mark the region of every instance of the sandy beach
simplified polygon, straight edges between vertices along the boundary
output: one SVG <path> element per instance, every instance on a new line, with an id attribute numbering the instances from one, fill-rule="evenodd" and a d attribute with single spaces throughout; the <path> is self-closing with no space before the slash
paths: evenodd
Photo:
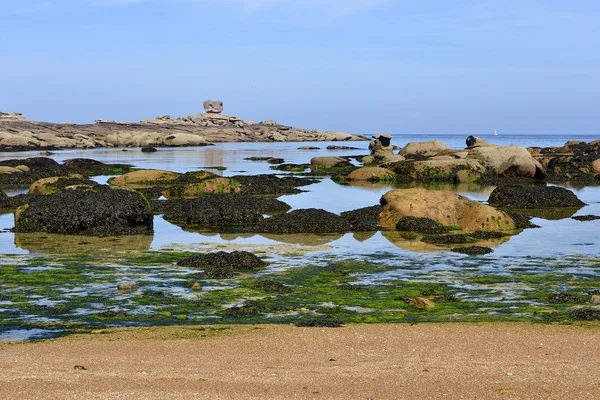
<path id="1" fill-rule="evenodd" d="M 55 399 L 188 398 L 233 399 L 489 399 L 600 399 L 600 347 L 598 324 L 540 325 L 513 323 L 487 324 L 351 325 L 340 328 L 299 328 L 287 325 L 161 327 L 105 330 L 93 333 L 37 342 L 0 344 L 0 397 L 4 399 L 51 398 Z"/>

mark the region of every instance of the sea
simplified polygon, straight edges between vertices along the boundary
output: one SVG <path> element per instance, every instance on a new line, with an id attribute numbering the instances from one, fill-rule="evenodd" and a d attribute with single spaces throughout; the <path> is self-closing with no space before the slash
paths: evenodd
<path id="1" fill-rule="evenodd" d="M 135 294 L 115 294 L 116 283 L 123 278 L 134 279 L 144 285 L 144 289 L 170 293 L 174 296 L 192 296 L 189 290 L 182 288 L 182 279 L 171 264 L 151 266 L 110 261 L 95 271 L 84 272 L 100 277 L 102 283 L 88 286 L 73 284 L 44 287 L 9 282 L 12 270 L 39 272 L 62 268 L 49 261 L 37 266 L 35 260 L 59 259 L 67 254 L 135 254 L 166 251 L 207 252 L 218 250 L 248 250 L 264 256 L 269 263 L 268 274 L 309 265 L 323 265 L 331 260 L 385 264 L 382 272 L 357 274 L 356 285 L 377 285 L 392 282 L 433 282 L 450 286 L 466 301 L 489 303 L 491 307 L 481 307 L 472 317 L 503 315 L 509 318 L 528 318 L 534 314 L 523 314 L 514 304 L 531 305 L 528 295 L 532 290 L 548 290 L 544 282 L 533 283 L 536 276 L 550 276 L 553 289 L 580 290 L 588 282 L 594 285 L 600 275 L 600 220 L 582 222 L 572 219 L 573 215 L 600 215 L 600 186 L 567 186 L 587 205 L 558 219 L 532 218 L 537 227 L 492 243 L 494 253 L 476 257 L 453 253 L 444 248 L 422 244 L 393 232 L 382 232 L 312 235 L 223 234 L 179 227 L 164 220 L 161 215 L 154 216 L 154 235 L 101 239 L 44 234 L 14 234 L 14 214 L 0 214 L 0 293 L 12 294 L 6 299 L 22 299 L 17 302 L 0 298 L 0 341 L 48 337 L 58 334 L 52 324 L 76 321 L 108 307 L 125 306 L 132 315 L 143 315 L 155 309 L 135 303 Z M 203 169 L 224 176 L 247 174 L 288 174 L 271 169 L 272 165 L 264 161 L 249 161 L 249 157 L 275 157 L 294 164 L 308 163 L 315 156 L 347 156 L 368 154 L 368 141 L 345 142 L 219 143 L 213 146 L 181 148 L 160 148 L 155 153 L 142 153 L 140 148 L 114 149 L 68 149 L 53 152 L 49 157 L 61 162 L 74 158 L 89 158 L 108 163 L 127 163 L 137 167 L 185 172 Z M 302 187 L 303 193 L 278 197 L 294 209 L 319 208 L 336 213 L 378 204 L 382 195 L 397 186 L 384 184 L 341 185 L 326 177 L 317 183 Z M 599 139 L 600 135 L 498 135 L 479 136 L 494 144 L 544 147 L 561 146 L 568 140 L 592 141 Z M 467 135 L 393 135 L 392 144 L 401 147 L 410 142 L 438 139 L 454 150 L 464 148 Z M 472 199 L 486 203 L 494 186 L 464 185 L 433 185 L 428 188 L 453 190 Z M 89 296 L 89 301 L 63 317 L 46 317 L 43 311 L 50 305 L 70 304 L 71 299 Z M 41 156 L 39 151 L 0 153 L 0 160 Z M 487 283 L 479 281 L 484 276 L 505 277 L 510 283 Z M 27 187 L 3 187 L 6 194 L 11 195 L 27 192 Z M 329 145 L 349 146 L 357 149 L 329 150 Z M 110 176 L 92 177 L 99 183 L 106 183 Z M 203 293 L 209 293 L 211 284 L 203 283 Z M 201 319 L 205 317 L 200 313 L 189 317 Z M 311 150 L 298 149 L 305 146 L 317 147 Z M 152 307 L 168 307 L 164 304 Z"/>

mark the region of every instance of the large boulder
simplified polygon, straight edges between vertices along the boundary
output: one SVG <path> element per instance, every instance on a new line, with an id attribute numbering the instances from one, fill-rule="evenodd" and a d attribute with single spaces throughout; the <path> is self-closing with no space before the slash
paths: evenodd
<path id="1" fill-rule="evenodd" d="M 226 195 L 206 195 L 198 198 L 190 199 L 166 200 L 155 200 L 151 202 L 153 213 L 164 213 L 163 219 L 178 225 L 187 226 L 197 225 L 214 227 L 220 230 L 244 230 L 239 227 L 257 224 L 263 220 L 265 214 L 285 212 L 290 208 L 287 204 L 275 199 L 261 198 L 245 195 L 230 194 Z"/>
<path id="2" fill-rule="evenodd" d="M 71 189 L 67 188 L 46 196 L 32 197 L 29 203 L 18 208 L 15 214 L 15 232 L 43 232 L 65 234 L 74 234 L 98 236 L 110 236 L 128 234 L 151 233 L 153 228 L 153 217 L 150 211 L 148 202 L 143 196 L 133 191 L 114 189 L 104 185 L 99 185 L 92 187 L 78 187 Z"/>
<path id="3" fill-rule="evenodd" d="M 386 168 L 376 167 L 362 167 L 351 172 L 343 179 L 350 181 L 358 181 L 381 182 L 379 181 L 388 182 L 393 182 L 396 178 L 396 174 L 390 170 Z"/>
<path id="4" fill-rule="evenodd" d="M 542 166 L 539 162 L 533 159 L 531 155 L 527 156 L 520 154 L 511 157 L 500 165 L 497 171 L 499 176 L 512 177 L 525 177 L 537 179 L 544 179 L 546 175 Z"/>
<path id="5" fill-rule="evenodd" d="M 64 188 L 75 185 L 88 185 L 93 186 L 95 182 L 85 179 L 82 175 L 76 174 L 72 174 L 74 175 L 44 178 L 37 181 L 32 184 L 29 189 L 28 194 L 36 194 L 47 195 L 55 193 Z"/>
<path id="6" fill-rule="evenodd" d="M 114 186 L 151 186 L 156 184 L 175 181 L 181 174 L 175 172 L 162 170 L 139 170 L 124 174 L 111 180 L 110 184 Z"/>
<path id="7" fill-rule="evenodd" d="M 429 218 L 447 226 L 454 225 L 467 232 L 472 232 L 477 230 L 494 231 L 505 231 L 515 229 L 515 224 L 511 217 L 497 209 L 469 199 L 454 192 L 446 190 L 430 190 L 418 188 L 412 189 L 398 189 L 387 192 L 380 201 L 384 208 L 379 217 L 379 226 L 386 228 L 395 229 L 401 218 L 409 216 L 424 218 Z"/>
<path id="8" fill-rule="evenodd" d="M 467 156 L 467 159 L 474 159 L 479 160 L 497 170 L 501 167 L 501 165 L 509 160 L 512 156 L 519 156 L 523 158 L 533 160 L 531 155 L 527 149 L 521 146 L 512 145 L 510 146 L 477 147 L 472 149 Z"/>
<path id="9" fill-rule="evenodd" d="M 311 160 L 311 171 L 316 172 L 333 168 L 338 168 L 352 166 L 352 165 L 347 159 L 342 157 L 325 156 L 323 157 L 313 157 Z"/>
<path id="10" fill-rule="evenodd" d="M 556 186 L 539 186 L 527 187 L 519 185 L 507 185 L 497 187 L 490 195 L 488 200 L 489 204 L 496 206 L 519 209 L 539 209 L 544 208 L 579 207 L 586 205 L 572 192 L 564 188 Z"/>
<path id="11" fill-rule="evenodd" d="M 417 142 L 409 142 L 400 150 L 399 155 L 406 156 L 422 155 L 427 156 L 435 155 L 445 150 L 448 150 L 448 148 L 444 143 L 439 140 L 431 140 L 433 141 Z"/>
<path id="12" fill-rule="evenodd" d="M 209 113 L 213 113 L 220 114 L 223 110 L 223 102 L 218 100 L 207 100 L 203 102 L 203 106 L 206 112 Z"/>
<path id="13" fill-rule="evenodd" d="M 455 158 L 447 156 L 419 161 L 408 160 L 391 165 L 390 169 L 397 174 L 398 181 L 403 182 L 409 182 L 413 181 L 424 182 L 430 182 L 435 181 L 439 182 L 466 183 L 477 181 L 490 172 L 480 161 Z"/>
<path id="14" fill-rule="evenodd" d="M 309 208 L 311 209 L 302 209 L 294 210 L 285 214 L 265 219 L 258 227 L 259 232 L 283 234 L 310 233 L 332 233 L 347 232 L 351 229 L 348 221 L 342 217 L 321 209 Z"/>

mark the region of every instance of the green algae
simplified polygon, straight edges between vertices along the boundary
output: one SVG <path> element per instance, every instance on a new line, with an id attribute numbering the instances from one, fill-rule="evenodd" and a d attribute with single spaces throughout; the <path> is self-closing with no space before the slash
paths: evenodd
<path id="1" fill-rule="evenodd" d="M 239 275 L 226 278 L 209 278 L 198 276 L 196 271 L 176 266 L 177 262 L 196 253 L 177 251 L 146 251 L 137 253 L 75 254 L 58 254 L 42 257 L 7 255 L 0 259 L 0 329 L 32 328 L 55 329 L 72 332 L 112 325 L 163 325 L 231 323 L 295 323 L 321 317 L 344 323 L 419 323 L 423 322 L 494 321 L 571 322 L 574 307 L 585 306 L 589 294 L 600 289 L 600 264 L 597 259 L 578 258 L 544 259 L 524 258 L 519 265 L 510 264 L 499 270 L 493 260 L 448 258 L 443 261 L 448 267 L 435 272 L 427 272 L 429 261 L 414 258 L 405 260 L 388 253 L 377 253 L 362 258 L 341 259 L 334 254 L 323 253 L 308 260 L 295 253 L 279 253 L 277 267 L 256 271 L 245 271 Z M 416 309 L 408 303 L 416 297 L 424 297 L 436 303 L 432 309 Z M 140 288 L 129 292 L 117 291 L 117 283 L 123 279 L 135 280 Z M 201 290 L 191 289 L 195 282 L 199 283 Z M 569 294 L 562 297 L 552 296 L 557 293 Z"/>

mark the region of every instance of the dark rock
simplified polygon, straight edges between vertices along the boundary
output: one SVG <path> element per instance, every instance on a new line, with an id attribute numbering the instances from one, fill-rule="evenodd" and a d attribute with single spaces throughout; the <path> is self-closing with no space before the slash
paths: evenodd
<path id="1" fill-rule="evenodd" d="M 111 318 L 126 317 L 129 315 L 127 311 L 123 310 L 109 310 L 111 311 L 107 311 L 101 312 L 96 314 L 97 317 L 102 318 Z"/>
<path id="2" fill-rule="evenodd" d="M 334 319 L 328 318 L 314 318 L 308 320 L 298 321 L 295 325 L 298 327 L 324 327 L 333 328 L 340 327 L 344 324 L 342 322 Z"/>
<path id="3" fill-rule="evenodd" d="M 141 150 L 141 152 L 146 153 L 151 153 L 159 151 L 156 148 L 152 147 L 142 147 Z"/>
<path id="4" fill-rule="evenodd" d="M 245 271 L 258 269 L 263 267 L 267 264 L 254 254 L 246 251 L 235 251 L 231 252 L 219 251 L 189 257 L 179 261 L 177 265 L 185 267 L 196 268 L 200 269 L 211 268 L 227 269 L 235 271 L 236 270 L 241 270 Z"/>
<path id="5" fill-rule="evenodd" d="M 453 252 L 470 255 L 483 255 L 488 254 L 493 252 L 494 251 L 490 248 L 481 246 L 471 246 L 467 247 L 456 247 L 451 249 L 452 253 Z"/>
<path id="6" fill-rule="evenodd" d="M 106 164 L 92 159 L 80 158 L 65 160 L 61 167 L 62 174 L 67 175 L 77 173 L 85 176 L 102 175 L 108 175 L 126 173 L 133 167 L 129 164 Z"/>
<path id="7" fill-rule="evenodd" d="M 515 213 L 507 212 L 508 215 L 512 218 L 515 223 L 515 227 L 518 229 L 536 228 L 540 228 L 541 227 L 537 225 L 530 222 L 530 221 L 532 217 L 531 216 L 519 213 Z"/>
<path id="8" fill-rule="evenodd" d="M 261 175 L 247 176 L 241 175 L 230 177 L 241 183 L 241 193 L 251 195 L 267 195 L 271 194 L 275 195 L 292 194 L 302 193 L 297 187 L 308 185 L 319 182 L 318 180 L 312 179 L 293 177 L 288 177 L 280 178 L 276 176 L 268 174 L 263 174 Z"/>
<path id="9" fill-rule="evenodd" d="M 329 150 L 361 150 L 360 148 L 348 146 L 329 145 L 329 146 L 326 147 L 328 151 Z"/>
<path id="10" fill-rule="evenodd" d="M 226 195 L 207 195 L 197 198 L 190 199 L 156 200 L 150 201 L 153 213 L 164 213 L 164 219 L 179 225 L 201 225 L 217 227 L 224 229 L 230 229 L 235 226 L 259 224 L 263 219 L 263 214 L 268 214 L 285 212 L 291 208 L 287 204 L 275 199 L 261 198 L 245 195 L 230 194 Z"/>
<path id="11" fill-rule="evenodd" d="M 588 300 L 586 299 L 588 298 L 580 296 L 567 293 L 553 293 L 548 296 L 548 300 L 551 302 L 564 303 L 584 303 Z"/>
<path id="12" fill-rule="evenodd" d="M 571 313 L 571 317 L 575 319 L 589 321 L 600 320 L 600 309 L 592 308 L 578 308 L 580 309 L 573 310 Z"/>
<path id="13" fill-rule="evenodd" d="M 481 240 L 498 239 L 503 237 L 510 236 L 510 234 L 502 232 L 490 231 L 485 231 L 477 230 L 477 231 L 470 233 L 469 236 L 476 239 Z"/>
<path id="14" fill-rule="evenodd" d="M 114 190 L 104 185 L 99 185 L 93 188 L 64 189 L 56 193 L 45 196 L 32 197 L 28 203 L 18 209 L 15 214 L 15 232 L 41 232 L 103 236 L 110 236 L 128 234 L 151 233 L 153 228 L 153 218 L 146 200 L 138 193 L 125 190 Z"/>
<path id="15" fill-rule="evenodd" d="M 441 234 L 449 232 L 449 228 L 438 222 L 434 220 L 429 218 L 409 216 L 401 217 L 396 226 L 396 230 L 401 231 L 408 231 L 421 233 L 426 234 Z"/>
<path id="16" fill-rule="evenodd" d="M 424 235 L 422 239 L 423 242 L 431 244 L 464 244 L 469 242 L 469 238 L 463 234 L 449 234 L 447 235 Z"/>
<path id="17" fill-rule="evenodd" d="M 570 217 L 573 219 L 579 221 L 589 221 L 596 220 L 600 219 L 600 216 L 594 215 L 580 215 L 582 216 L 578 216 Z"/>
<path id="18" fill-rule="evenodd" d="M 564 207 L 581 207 L 585 205 L 582 201 L 578 199 L 574 193 L 564 188 L 555 186 L 541 186 L 527 187 L 515 185 L 498 186 L 490 195 L 488 201 L 490 205 L 504 207 L 520 209 L 555 208 Z"/>
<path id="19" fill-rule="evenodd" d="M 331 233 L 348 232 L 350 229 L 350 225 L 347 220 L 335 214 L 319 209 L 309 208 L 311 209 L 304 209 L 294 210 L 288 213 L 266 219 L 261 222 L 258 227 L 259 232 L 283 234 L 308 233 Z"/>
<path id="20" fill-rule="evenodd" d="M 258 289 L 280 293 L 289 293 L 293 291 L 293 289 L 283 284 L 283 283 L 271 280 L 260 280 L 253 286 Z"/>
<path id="21" fill-rule="evenodd" d="M 286 163 L 275 166 L 271 166 L 270 169 L 284 171 L 300 172 L 304 172 L 306 169 L 310 168 L 310 164 L 297 164 Z"/>
<path id="22" fill-rule="evenodd" d="M 350 211 L 342 212 L 340 216 L 349 222 L 350 226 L 350 230 L 354 232 L 365 231 L 375 231 L 379 230 L 378 223 L 378 217 L 384 207 L 380 205 L 376 205 L 374 206 L 366 207 Z"/>
<path id="23" fill-rule="evenodd" d="M 269 158 L 267 161 L 267 163 L 272 164 L 282 164 L 286 161 L 284 159 L 280 158 Z"/>

